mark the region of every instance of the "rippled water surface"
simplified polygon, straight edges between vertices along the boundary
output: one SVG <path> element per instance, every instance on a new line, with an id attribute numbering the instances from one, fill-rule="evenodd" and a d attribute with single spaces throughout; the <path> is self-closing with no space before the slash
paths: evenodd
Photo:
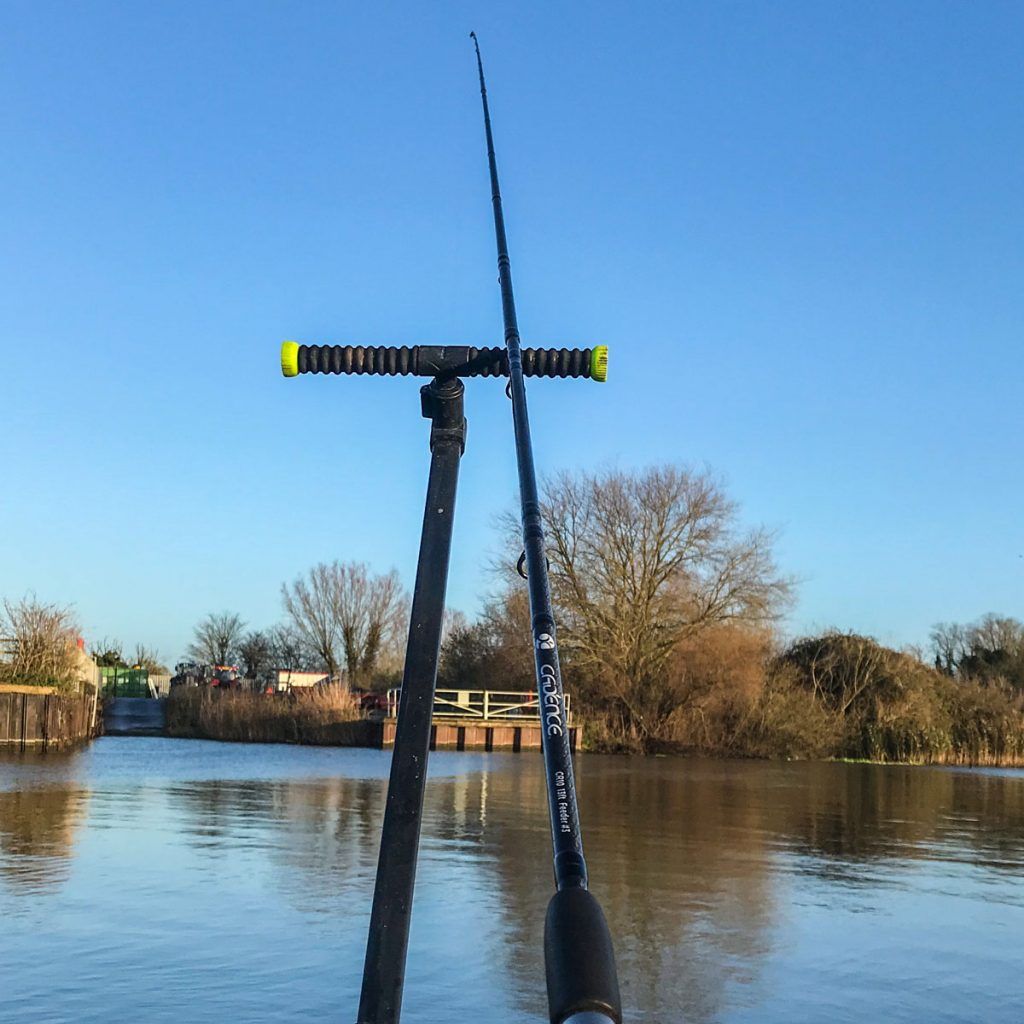
<path id="1" fill-rule="evenodd" d="M 612 923 L 628 1021 L 796 1024 L 803 1022 L 1024 1022 L 1024 775 L 1012 772 L 837 765 L 648 760 L 583 756 L 577 767 L 591 878 Z M 0 1021 L 211 1024 L 258 1022 L 354 1021 L 389 755 L 377 751 L 236 745 L 162 739 L 107 738 L 71 755 L 0 754 Z M 432 757 L 403 1022 L 515 1024 L 545 1020 L 541 947 L 543 915 L 551 885 L 540 759 L 536 755 L 436 753 Z"/>

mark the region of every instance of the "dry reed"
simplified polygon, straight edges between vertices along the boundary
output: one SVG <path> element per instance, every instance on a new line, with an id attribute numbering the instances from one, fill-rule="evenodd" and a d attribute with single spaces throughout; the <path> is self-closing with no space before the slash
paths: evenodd
<path id="1" fill-rule="evenodd" d="M 363 718 L 358 701 L 342 687 L 320 687 L 283 694 L 266 694 L 201 687 L 173 690 L 168 702 L 167 731 L 171 736 L 245 742 L 271 742 L 334 745 L 349 745 L 361 736 Z"/>

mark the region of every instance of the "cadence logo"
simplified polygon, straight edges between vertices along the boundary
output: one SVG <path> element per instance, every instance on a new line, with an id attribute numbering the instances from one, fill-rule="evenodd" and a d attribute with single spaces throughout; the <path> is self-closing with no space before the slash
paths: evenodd
<path id="1" fill-rule="evenodd" d="M 563 724 L 562 701 L 559 691 L 554 667 L 549 665 L 543 665 L 540 670 L 543 698 L 541 716 L 548 736 L 563 736 Z"/>
<path id="2" fill-rule="evenodd" d="M 549 650 L 554 649 L 555 645 L 554 639 L 550 634 L 544 633 L 540 633 L 536 640 L 536 647 L 541 650 Z"/>

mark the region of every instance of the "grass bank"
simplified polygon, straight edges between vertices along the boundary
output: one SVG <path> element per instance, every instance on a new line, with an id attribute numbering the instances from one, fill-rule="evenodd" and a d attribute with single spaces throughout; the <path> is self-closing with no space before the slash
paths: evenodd
<path id="1" fill-rule="evenodd" d="M 178 738 L 196 738 L 243 742 L 266 742 L 352 746 L 371 745 L 373 724 L 365 720 L 355 699 L 344 689 L 333 687 L 271 695 L 200 687 L 172 691 L 167 708 L 167 734 Z"/>

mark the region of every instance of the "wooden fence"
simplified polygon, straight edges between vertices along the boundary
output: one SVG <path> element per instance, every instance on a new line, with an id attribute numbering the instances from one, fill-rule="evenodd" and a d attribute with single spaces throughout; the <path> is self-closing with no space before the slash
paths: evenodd
<path id="1" fill-rule="evenodd" d="M 0 746 L 45 749 L 67 747 L 87 740 L 96 732 L 97 698 L 95 687 L 86 686 L 83 694 L 67 694 L 55 692 L 46 688 L 0 687 Z"/>

